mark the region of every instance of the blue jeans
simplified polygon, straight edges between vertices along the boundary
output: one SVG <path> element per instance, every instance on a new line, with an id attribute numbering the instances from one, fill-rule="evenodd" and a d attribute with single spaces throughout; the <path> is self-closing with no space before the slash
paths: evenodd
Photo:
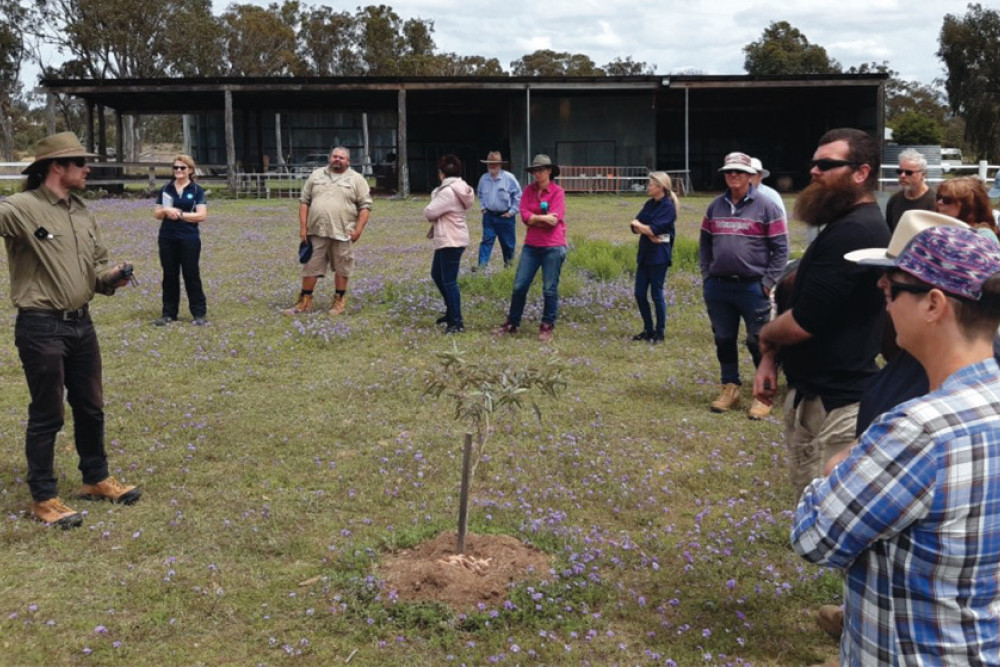
<path id="1" fill-rule="evenodd" d="M 195 318 L 204 318 L 208 309 L 200 275 L 199 264 L 201 245 L 200 238 L 188 239 L 167 239 L 159 238 L 159 255 L 163 272 L 162 289 L 162 316 L 177 319 L 180 299 L 180 279 L 183 274 L 191 315 Z"/>
<path id="2" fill-rule="evenodd" d="M 737 343 L 740 319 L 743 319 L 746 330 L 746 344 L 756 368 L 760 361 L 758 337 L 761 329 L 770 319 L 770 304 L 760 281 L 744 282 L 731 282 L 710 276 L 704 283 L 703 294 L 714 335 L 717 357 L 721 367 L 721 383 L 726 384 L 740 384 Z"/>
<path id="3" fill-rule="evenodd" d="M 27 480 L 32 499 L 40 502 L 57 496 L 57 481 L 54 471 L 54 454 L 56 438 L 64 423 L 64 394 L 72 409 L 74 428 L 74 439 L 84 484 L 95 484 L 105 479 L 109 473 L 104 444 L 105 415 L 103 410 L 102 363 L 97 336 L 89 314 L 76 321 L 65 321 L 49 314 L 25 312 L 18 314 L 15 325 L 15 344 L 18 350 L 31 399 L 28 412 L 25 446 L 28 469 Z"/>
<path id="4" fill-rule="evenodd" d="M 655 334 L 661 337 L 665 334 L 666 304 L 664 296 L 664 283 L 669 265 L 665 263 L 653 265 L 638 265 L 636 269 L 634 294 L 644 325 L 644 332 L 648 334 Z M 654 330 L 652 315 L 647 296 L 647 290 L 650 294 L 656 311 L 656 325 Z"/>
<path id="5" fill-rule="evenodd" d="M 464 247 L 446 247 L 435 250 L 430 274 L 445 302 L 447 323 L 451 325 L 462 325 L 461 300 L 457 279 L 462 255 L 465 249 Z"/>
<path id="6" fill-rule="evenodd" d="M 516 219 L 513 215 L 508 219 L 485 210 L 483 214 L 483 236 L 479 249 L 478 263 L 480 267 L 485 267 L 489 262 L 495 240 L 499 238 L 505 268 L 512 262 L 516 243 Z"/>
<path id="7" fill-rule="evenodd" d="M 510 307 L 507 321 L 514 326 L 520 325 L 528 291 L 539 268 L 542 270 L 544 303 L 542 323 L 552 325 L 556 322 L 558 307 L 558 288 L 562 264 L 566 260 L 566 246 L 548 247 L 541 247 L 525 245 L 522 250 L 516 270 Z"/>

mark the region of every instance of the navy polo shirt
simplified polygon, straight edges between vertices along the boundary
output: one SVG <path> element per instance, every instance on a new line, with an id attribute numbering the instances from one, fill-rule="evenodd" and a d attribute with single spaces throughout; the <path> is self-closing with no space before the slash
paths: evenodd
<path id="1" fill-rule="evenodd" d="M 157 205 L 177 208 L 185 213 L 190 213 L 195 211 L 196 206 L 206 204 L 205 190 L 195 182 L 190 182 L 179 194 L 176 189 L 173 180 L 161 189 L 156 201 Z M 159 239 L 199 239 L 199 224 L 164 218 L 159 231 Z"/>

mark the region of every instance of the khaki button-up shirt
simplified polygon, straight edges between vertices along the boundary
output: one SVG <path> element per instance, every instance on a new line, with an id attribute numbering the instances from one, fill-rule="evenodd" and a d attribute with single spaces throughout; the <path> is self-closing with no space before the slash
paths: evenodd
<path id="1" fill-rule="evenodd" d="M 67 199 L 60 199 L 43 185 L 36 189 L 14 195 L 0 202 L 0 236 L 4 237 L 7 253 L 12 301 L 17 308 L 57 310 L 77 310 L 90 302 L 96 290 L 111 295 L 115 289 L 105 281 L 115 275 L 116 267 L 108 267 L 108 255 L 94 217 L 79 197 L 73 194 Z"/>
<path id="2" fill-rule="evenodd" d="M 308 206 L 307 231 L 309 235 L 331 238 L 341 241 L 348 241 L 355 230 L 360 211 L 364 209 L 372 209 L 373 202 L 367 181 L 361 174 L 349 168 L 342 174 L 336 174 L 325 167 L 314 171 L 304 184 L 300 197 L 300 202 Z"/>

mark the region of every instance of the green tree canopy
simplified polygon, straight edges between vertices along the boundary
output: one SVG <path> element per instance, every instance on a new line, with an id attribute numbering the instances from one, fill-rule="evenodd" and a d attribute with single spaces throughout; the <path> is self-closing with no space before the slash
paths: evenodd
<path id="1" fill-rule="evenodd" d="M 573 54 L 566 52 L 557 52 L 547 49 L 542 49 L 526 55 L 519 59 L 511 62 L 512 73 L 517 76 L 605 76 L 605 71 L 597 66 L 589 57 L 583 54 Z"/>
<path id="2" fill-rule="evenodd" d="M 907 111 L 896 119 L 893 125 L 893 139 L 897 144 L 914 145 L 932 145 L 941 143 L 943 132 L 941 124 L 933 118 L 916 111 Z"/>
<path id="3" fill-rule="evenodd" d="M 650 75 L 655 75 L 655 65 L 650 65 L 641 61 L 634 61 L 631 56 L 627 56 L 623 59 L 619 57 L 603 66 L 604 70 L 608 76 Z"/>
<path id="4" fill-rule="evenodd" d="M 29 19 L 27 10 L 16 0 L 0 0 L 0 156 L 5 161 L 13 161 L 15 118 L 21 115 L 14 112 L 21 90 L 20 78 L 21 68 L 26 52 L 24 37 Z"/>
<path id="5" fill-rule="evenodd" d="M 744 46 L 745 60 L 744 67 L 749 75 L 785 75 L 828 74 L 841 72 L 841 66 L 835 59 L 831 59 L 823 47 L 810 43 L 804 34 L 785 21 L 771 23 L 763 32 L 761 38 Z"/>
<path id="6" fill-rule="evenodd" d="M 297 3 L 286 1 L 283 7 L 273 3 L 266 8 L 248 4 L 231 4 L 221 17 L 223 43 L 227 66 L 225 74 L 233 76 L 274 76 L 304 74 L 306 69 L 298 54 L 297 31 Z"/>
<path id="7" fill-rule="evenodd" d="M 951 108 L 965 120 L 965 140 L 979 157 L 993 161 L 1000 160 L 1000 10 L 985 8 L 979 4 L 969 4 L 965 16 L 945 15 L 939 39 L 940 48 L 937 54 L 944 62 L 947 70 L 945 86 Z"/>

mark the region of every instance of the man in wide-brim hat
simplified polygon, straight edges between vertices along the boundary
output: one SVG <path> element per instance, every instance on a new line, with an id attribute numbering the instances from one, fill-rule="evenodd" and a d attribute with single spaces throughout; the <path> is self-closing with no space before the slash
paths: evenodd
<path id="1" fill-rule="evenodd" d="M 71 131 L 45 137 L 36 144 L 34 161 L 23 171 L 27 176 L 23 191 L 0 202 L 0 232 L 8 251 L 12 301 L 18 310 L 14 336 L 31 397 L 26 436 L 27 480 L 32 499 L 31 516 L 41 522 L 66 528 L 82 525 L 82 516 L 59 499 L 54 468 L 55 440 L 64 423 L 64 394 L 73 409 L 75 443 L 83 482 L 81 497 L 130 504 L 140 499 L 141 491 L 110 476 L 104 444 L 105 427 L 100 350 L 88 306 L 95 292 L 110 295 L 131 280 L 130 264 L 111 266 L 95 219 L 74 190 L 85 188 L 90 154 Z"/>
<path id="2" fill-rule="evenodd" d="M 513 261 L 516 242 L 516 215 L 518 211 L 522 192 L 516 176 L 501 167 L 505 164 L 500 151 L 490 151 L 486 159 L 479 162 L 487 165 L 488 171 L 480 177 L 477 189 L 483 220 L 483 235 L 479 250 L 478 261 L 473 270 L 485 269 L 489 262 L 495 240 L 499 238 L 505 268 Z"/>

